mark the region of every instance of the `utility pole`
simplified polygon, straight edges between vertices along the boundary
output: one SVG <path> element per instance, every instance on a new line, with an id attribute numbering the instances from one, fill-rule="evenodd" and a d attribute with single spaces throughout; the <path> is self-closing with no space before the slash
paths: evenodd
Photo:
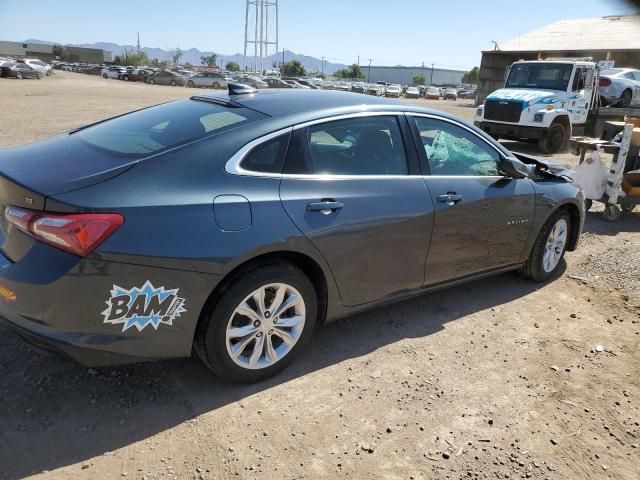
<path id="1" fill-rule="evenodd" d="M 325 65 L 325 57 L 323 57 L 325 56 L 321 57 L 321 67 L 322 75 L 324 75 Z"/>
<path id="2" fill-rule="evenodd" d="M 369 59 L 369 63 L 367 79 L 367 83 L 371 82 L 370 81 L 370 75 L 372 59 L 370 57 Z"/>
<path id="3" fill-rule="evenodd" d="M 434 67 L 434 63 L 432 63 L 431 66 L 431 76 L 430 85 L 433 85 L 433 79 Z"/>
<path id="4" fill-rule="evenodd" d="M 137 52 L 140 53 L 141 49 L 140 40 L 140 36 L 138 31 L 137 36 Z"/>

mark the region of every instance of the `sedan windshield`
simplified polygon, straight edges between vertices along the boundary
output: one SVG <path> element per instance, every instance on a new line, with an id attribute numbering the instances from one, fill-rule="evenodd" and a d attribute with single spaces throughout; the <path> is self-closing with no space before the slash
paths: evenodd
<path id="1" fill-rule="evenodd" d="M 505 87 L 510 88 L 545 89 L 566 91 L 569 83 L 573 66 L 569 64 L 545 63 L 524 63 L 514 65 L 511 69 Z"/>

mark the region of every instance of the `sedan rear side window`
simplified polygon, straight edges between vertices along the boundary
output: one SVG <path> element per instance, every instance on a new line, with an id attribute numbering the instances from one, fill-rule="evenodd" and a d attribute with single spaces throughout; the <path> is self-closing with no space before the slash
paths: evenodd
<path id="1" fill-rule="evenodd" d="M 334 121 L 320 124 L 309 128 L 309 148 L 315 174 L 353 175 L 408 175 L 407 159 L 398 122 L 394 116 L 382 116 L 380 117 L 366 117 Z"/>
<path id="2" fill-rule="evenodd" d="M 451 123 L 431 118 L 416 117 L 415 121 L 426 155 L 432 175 L 449 176 L 500 176 L 499 168 L 500 154 L 484 141 L 465 129 Z"/>
<path id="3" fill-rule="evenodd" d="M 72 134 L 90 146 L 117 156 L 136 157 L 143 157 L 232 128 L 237 125 L 264 118 L 263 114 L 243 108 L 231 108 L 210 102 L 190 100 L 178 101 L 134 112 L 81 130 Z"/>

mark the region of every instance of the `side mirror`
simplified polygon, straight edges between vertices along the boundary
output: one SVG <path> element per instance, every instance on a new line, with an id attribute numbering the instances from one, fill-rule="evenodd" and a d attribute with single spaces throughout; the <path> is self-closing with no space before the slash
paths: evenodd
<path id="1" fill-rule="evenodd" d="M 499 166 L 500 172 L 511 178 L 518 179 L 528 178 L 530 174 L 530 170 L 524 163 L 514 158 L 510 158 L 502 157 Z"/>

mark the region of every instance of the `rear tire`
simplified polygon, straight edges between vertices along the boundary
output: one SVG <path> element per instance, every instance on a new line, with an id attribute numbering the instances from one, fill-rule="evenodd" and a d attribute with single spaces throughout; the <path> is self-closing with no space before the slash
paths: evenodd
<path id="1" fill-rule="evenodd" d="M 214 82 L 212 85 L 213 88 L 216 89 L 220 89 L 221 87 L 219 83 L 218 82 Z"/>
<path id="2" fill-rule="evenodd" d="M 106 74 L 102 74 L 102 78 L 107 79 L 108 79 L 108 75 Z"/>
<path id="3" fill-rule="evenodd" d="M 176 85 L 176 81 L 174 80 L 171 81 L 171 86 L 175 87 Z"/>
<path id="4" fill-rule="evenodd" d="M 559 210 L 549 218 L 540 231 L 527 261 L 525 264 L 518 272 L 522 277 L 538 282 L 544 282 L 555 276 L 563 262 L 564 254 L 566 250 L 566 244 L 570 234 L 571 224 L 569 213 L 565 210 Z"/>
<path id="5" fill-rule="evenodd" d="M 568 140 L 568 136 L 567 131 L 564 125 L 560 123 L 554 123 L 549 128 L 545 134 L 544 137 L 539 140 L 539 147 L 542 152 L 546 154 L 554 154 L 559 152 L 565 148 Z"/>
<path id="6" fill-rule="evenodd" d="M 149 84 L 154 85 L 156 84 L 154 83 L 156 83 L 154 79 L 150 79 L 149 82 Z"/>
<path id="7" fill-rule="evenodd" d="M 313 332 L 317 318 L 317 295 L 313 284 L 303 272 L 289 263 L 272 262 L 267 264 L 257 265 L 236 275 L 209 304 L 203 314 L 203 323 L 198 331 L 195 345 L 197 354 L 211 370 L 219 376 L 233 382 L 247 383 L 261 381 L 278 373 L 287 367 L 305 346 Z M 298 297 L 302 300 L 276 315 L 269 317 L 281 285 L 285 291 L 282 305 Z M 242 306 L 247 306 L 241 310 L 255 313 L 260 310 L 251 295 L 259 291 L 263 292 L 264 313 L 257 317 L 237 313 Z M 295 340 L 290 346 L 276 333 L 281 331 L 289 341 Z M 237 332 L 245 329 L 247 334 L 231 336 L 233 328 Z M 251 367 L 252 358 L 257 351 L 257 359 Z M 297 322 L 295 327 L 287 326 L 285 322 L 293 324 Z M 232 352 L 238 353 L 234 359 Z"/>
<path id="8" fill-rule="evenodd" d="M 23 79 L 23 76 L 21 72 L 19 72 L 16 74 L 16 78 L 19 79 Z"/>
<path id="9" fill-rule="evenodd" d="M 196 87 L 195 86 L 194 82 L 190 80 L 190 81 L 187 82 L 187 87 L 192 88 Z"/>
<path id="10" fill-rule="evenodd" d="M 632 94 L 631 90 L 626 89 L 622 94 L 620 98 L 621 98 L 621 104 L 622 108 L 629 108 L 631 104 L 632 98 Z"/>

